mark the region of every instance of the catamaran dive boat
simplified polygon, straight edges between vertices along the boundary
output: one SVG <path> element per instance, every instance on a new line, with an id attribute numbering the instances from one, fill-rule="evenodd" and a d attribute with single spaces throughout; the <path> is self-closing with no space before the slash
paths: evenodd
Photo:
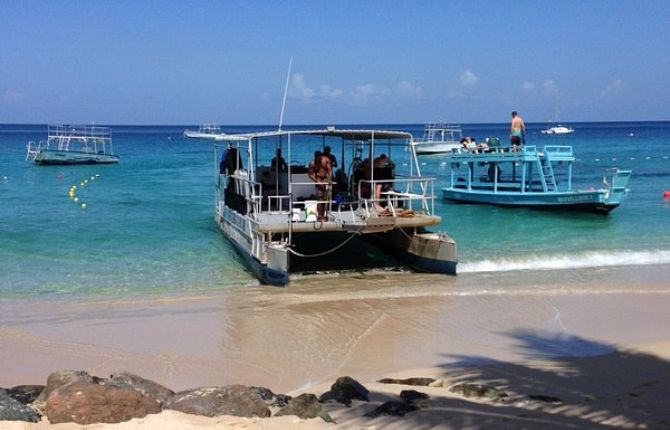
<path id="1" fill-rule="evenodd" d="M 216 221 L 225 235 L 240 253 L 249 268 L 261 282 L 276 285 L 287 285 L 291 273 L 338 270 L 357 261 L 377 261 L 365 249 L 380 248 L 392 255 L 401 263 L 418 271 L 456 274 L 457 245 L 447 234 L 427 231 L 427 227 L 440 225 L 441 217 L 434 214 L 434 179 L 421 176 L 416 155 L 410 143 L 412 134 L 395 131 L 365 130 L 342 130 L 328 127 L 314 130 L 276 131 L 234 135 L 223 135 L 215 138 L 216 182 Z M 308 163 L 315 151 L 331 147 L 341 163 L 330 185 L 324 181 L 320 185 L 310 180 Z M 278 150 L 288 157 L 280 163 L 269 160 Z M 403 157 L 407 160 L 393 164 L 389 157 Z"/>
<path id="2" fill-rule="evenodd" d="M 626 186 L 631 175 L 631 170 L 612 169 L 611 176 L 603 179 L 604 188 L 596 189 L 591 187 L 585 190 L 573 189 L 572 182 L 573 164 L 575 160 L 571 146 L 546 146 L 541 150 L 533 146 L 524 146 L 515 152 L 507 148 L 491 147 L 485 151 L 456 150 L 449 160 L 451 174 L 449 187 L 443 188 L 443 197 L 448 200 L 466 203 L 481 203 L 505 206 L 587 211 L 607 214 L 619 206 L 626 192 Z"/>
<path id="3" fill-rule="evenodd" d="M 453 149 L 459 148 L 462 137 L 462 128 L 458 125 L 448 124 L 441 122 L 431 123 L 426 124 L 422 138 L 412 139 L 411 145 L 414 147 L 415 151 L 418 155 L 439 154 L 451 153 Z"/>
<path id="4" fill-rule="evenodd" d="M 541 131 L 541 133 L 546 134 L 566 134 L 573 133 L 575 129 L 569 128 L 561 125 L 557 125 L 559 126 L 550 127 Z"/>
<path id="5" fill-rule="evenodd" d="M 99 164 L 107 164 L 118 163 L 119 157 L 113 153 L 111 127 L 61 125 L 48 125 L 47 140 L 37 143 L 30 141 L 27 146 L 26 161 L 33 161 L 39 165 Z"/>
<path id="6" fill-rule="evenodd" d="M 199 127 L 198 131 L 190 130 L 184 130 L 184 137 L 189 138 L 209 139 L 213 139 L 223 134 L 221 130 L 220 126 L 212 124 L 204 124 Z"/>

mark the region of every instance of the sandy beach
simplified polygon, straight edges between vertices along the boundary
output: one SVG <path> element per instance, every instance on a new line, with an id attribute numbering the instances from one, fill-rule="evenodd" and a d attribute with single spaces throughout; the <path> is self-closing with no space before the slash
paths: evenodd
<path id="1" fill-rule="evenodd" d="M 86 300 L 31 300 L 5 299 L 0 302 L 0 387 L 44 383 L 51 371 L 77 368 L 102 377 L 121 370 L 138 374 L 178 391 L 189 388 L 235 384 L 260 386 L 291 395 L 326 392 L 338 376 L 351 376 L 369 388 L 372 401 L 330 411 L 338 427 L 355 428 L 669 428 L 670 414 L 666 408 L 670 378 L 670 266 L 632 266 L 617 268 L 467 274 L 454 277 L 392 272 L 304 278 L 293 282 L 287 289 L 257 286 L 222 291 L 216 294 Z M 264 419 L 227 417 L 205 418 L 170 411 L 117 425 L 92 425 L 85 428 L 333 428 L 319 419 L 303 420 L 293 416 Z M 410 387 L 430 395 L 430 407 L 400 417 L 364 418 L 365 413 L 409 387 L 375 382 L 386 378 L 429 377 L 444 380 L 444 387 Z M 449 387 L 463 382 L 491 385 L 509 394 L 504 402 L 466 398 L 450 391 Z M 82 428 L 75 424 L 49 426 L 47 422 L 33 424 L 2 422 L 0 428 Z M 528 395 L 558 398 L 560 403 L 532 400 Z"/>

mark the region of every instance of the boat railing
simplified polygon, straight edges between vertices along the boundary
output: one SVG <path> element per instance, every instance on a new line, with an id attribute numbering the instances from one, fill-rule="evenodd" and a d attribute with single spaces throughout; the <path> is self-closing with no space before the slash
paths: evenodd
<path id="1" fill-rule="evenodd" d="M 551 156 L 572 157 L 573 153 L 572 146 L 545 146 L 544 151 L 546 154 Z"/>
<path id="2" fill-rule="evenodd" d="M 412 139 L 412 143 L 416 143 L 440 141 L 459 141 L 462 137 L 462 130 L 460 125 L 441 122 L 434 122 L 426 124 L 423 136 L 424 137 Z"/>
<path id="3" fill-rule="evenodd" d="M 369 212 L 371 207 L 384 206 L 389 207 L 394 215 L 397 209 L 422 210 L 428 215 L 434 214 L 434 178 L 416 177 L 401 177 L 397 176 L 393 179 L 383 180 L 361 180 L 358 185 L 357 195 L 364 208 Z M 364 184 L 368 190 L 372 190 L 371 197 L 363 197 Z M 374 191 L 378 185 L 382 187 L 378 198 Z M 371 212 L 365 215 L 370 216 Z"/>
<path id="4" fill-rule="evenodd" d="M 210 134 L 221 134 L 221 130 L 220 126 L 213 124 L 203 124 L 199 126 L 199 133 Z"/>
<path id="5" fill-rule="evenodd" d="M 109 155 L 113 155 L 112 140 L 112 133 L 110 127 L 106 127 L 82 125 L 48 125 L 47 138 L 47 142 L 54 142 L 58 150 L 65 151 L 71 150 L 70 143 L 77 143 L 79 146 L 78 150 L 82 152 Z M 107 144 L 109 144 L 109 151 L 107 151 Z"/>

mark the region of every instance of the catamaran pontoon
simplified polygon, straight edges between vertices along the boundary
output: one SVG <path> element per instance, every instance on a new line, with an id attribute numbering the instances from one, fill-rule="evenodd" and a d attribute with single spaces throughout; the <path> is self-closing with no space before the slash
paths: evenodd
<path id="1" fill-rule="evenodd" d="M 411 134 L 402 132 L 371 130 L 341 130 L 328 127 L 317 130 L 277 131 L 218 136 L 215 144 L 216 176 L 216 220 L 223 232 L 240 253 L 251 270 L 263 283 L 284 285 L 288 282 L 290 272 L 310 271 L 317 267 L 327 269 L 335 263 L 335 252 L 353 239 L 368 239 L 362 247 L 371 242 L 415 270 L 455 274 L 457 262 L 456 243 L 446 234 L 428 232 L 425 227 L 440 225 L 441 219 L 434 211 L 433 179 L 421 176 L 415 152 L 410 144 Z M 333 177 L 332 185 L 323 184 L 327 189 L 326 197 L 318 201 L 315 184 L 309 177 L 307 162 L 315 151 L 331 146 L 342 164 Z M 374 163 L 375 158 L 381 159 L 382 152 L 388 157 L 407 157 L 406 163 L 398 162 L 394 178 L 381 174 Z M 270 163 L 269 159 L 278 149 L 287 155 L 286 163 Z M 319 220 L 316 215 L 319 205 L 325 206 L 325 219 Z M 355 258 L 348 254 L 345 259 Z"/>

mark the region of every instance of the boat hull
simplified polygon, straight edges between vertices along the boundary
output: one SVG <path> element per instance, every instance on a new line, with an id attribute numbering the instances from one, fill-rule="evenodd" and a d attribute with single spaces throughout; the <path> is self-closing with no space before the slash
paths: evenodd
<path id="1" fill-rule="evenodd" d="M 210 139 L 212 140 L 222 135 L 222 133 L 214 134 L 216 133 L 207 133 L 192 131 L 185 131 L 184 133 L 184 137 L 186 138 L 201 139 Z"/>
<path id="2" fill-rule="evenodd" d="M 86 164 L 113 164 L 119 162 L 119 157 L 115 155 L 98 154 L 92 153 L 73 151 L 51 150 L 42 150 L 35 157 L 34 162 L 39 165 L 63 165 Z"/>
<path id="3" fill-rule="evenodd" d="M 461 147 L 460 142 L 414 142 L 413 146 L 417 155 L 421 155 L 440 154 L 451 153 L 455 149 Z"/>
<path id="4" fill-rule="evenodd" d="M 368 240 L 375 244 L 385 252 L 390 254 L 407 266 L 418 272 L 447 274 L 456 276 L 458 263 L 456 242 L 446 235 L 422 230 L 415 234 L 410 230 L 396 229 L 382 233 L 377 233 L 363 236 Z"/>
<path id="5" fill-rule="evenodd" d="M 278 286 L 285 286 L 288 282 L 288 259 L 285 250 L 278 252 L 274 249 L 267 247 L 263 250 L 269 261 L 263 262 L 256 257 L 253 252 L 253 246 L 251 238 L 251 232 L 243 217 L 237 213 L 227 208 L 223 208 L 221 217 L 217 216 L 217 223 L 226 237 L 233 246 L 237 252 L 242 258 L 246 267 L 256 276 L 261 283 Z"/>
<path id="6" fill-rule="evenodd" d="M 491 192 L 453 188 L 443 188 L 443 198 L 447 200 L 464 203 L 487 204 L 512 207 L 523 207 L 552 210 L 566 210 L 602 213 L 606 214 L 619 206 L 620 202 L 608 200 L 606 190 L 542 193 L 532 192 L 526 193 L 500 192 Z"/>

